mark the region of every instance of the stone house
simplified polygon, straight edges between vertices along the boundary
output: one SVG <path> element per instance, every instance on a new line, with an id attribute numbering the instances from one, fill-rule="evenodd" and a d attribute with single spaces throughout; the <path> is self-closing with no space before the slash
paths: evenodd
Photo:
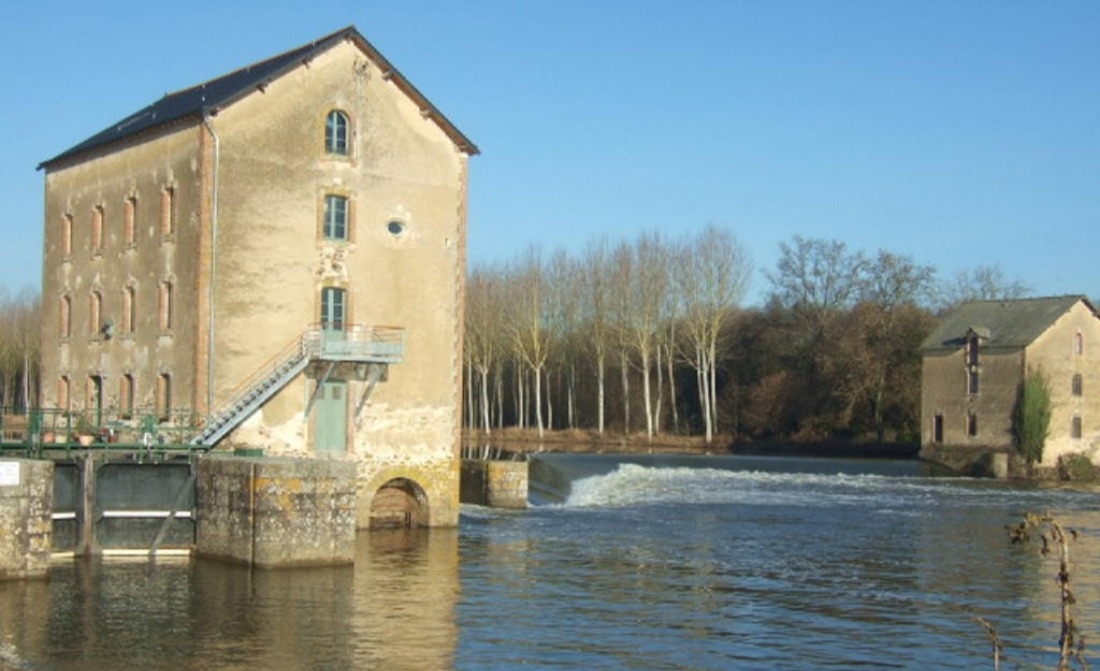
<path id="1" fill-rule="evenodd" d="M 45 175 L 44 314 L 42 337 L 43 404 L 134 430 L 179 435 L 196 444 L 264 447 L 268 454 L 348 459 L 360 464 L 359 526 L 395 523 L 437 526 L 457 525 L 463 307 L 465 274 L 468 159 L 479 150 L 352 26 L 308 44 L 165 97 L 39 165 Z"/>
<path id="2" fill-rule="evenodd" d="M 1051 397 L 1051 423 L 1040 466 L 1055 467 L 1062 454 L 1083 453 L 1096 463 L 1100 448 L 1100 315 L 1085 296 L 1064 296 L 1018 300 L 978 301 L 964 304 L 947 313 L 922 345 L 922 457 L 956 463 L 978 458 L 983 453 L 1011 454 L 1015 447 L 1011 418 L 1021 384 L 1030 371 L 1040 370 L 1046 379 Z"/>

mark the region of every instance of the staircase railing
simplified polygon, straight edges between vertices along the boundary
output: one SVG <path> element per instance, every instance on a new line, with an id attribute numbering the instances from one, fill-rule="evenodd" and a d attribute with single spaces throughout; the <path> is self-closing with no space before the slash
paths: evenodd
<path id="1" fill-rule="evenodd" d="M 290 342 L 240 383 L 230 394 L 230 399 L 219 411 L 212 415 L 199 433 L 191 440 L 192 444 L 213 445 L 301 372 L 311 360 L 344 361 L 367 361 L 381 363 L 395 363 L 404 360 L 405 329 L 398 327 L 350 325 L 341 330 L 328 330 L 316 324 Z"/>

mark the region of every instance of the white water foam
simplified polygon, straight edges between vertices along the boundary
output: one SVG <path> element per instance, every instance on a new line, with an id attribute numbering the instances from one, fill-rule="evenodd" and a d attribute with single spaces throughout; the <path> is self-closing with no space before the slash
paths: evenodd
<path id="1" fill-rule="evenodd" d="M 908 509 L 927 505 L 945 496 L 954 497 L 980 496 L 987 499 L 1006 496 L 1018 499 L 1022 493 L 990 481 L 953 478 L 894 477 L 874 474 L 802 473 L 679 467 L 654 467 L 625 463 L 610 473 L 582 478 L 573 482 L 569 496 L 561 507 L 616 507 L 657 503 L 707 504 L 712 503 L 815 505 L 826 499 L 833 505 L 846 504 L 866 506 L 870 509 Z"/>

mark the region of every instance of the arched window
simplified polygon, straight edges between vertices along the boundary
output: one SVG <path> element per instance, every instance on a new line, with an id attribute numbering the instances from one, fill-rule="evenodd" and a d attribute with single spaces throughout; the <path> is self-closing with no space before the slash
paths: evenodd
<path id="1" fill-rule="evenodd" d="M 347 115 L 339 110 L 332 110 L 327 114 L 325 129 L 325 153 L 334 155 L 347 156 L 349 152 L 349 120 Z"/>
<path id="2" fill-rule="evenodd" d="M 68 410 L 70 407 L 70 387 L 69 378 L 66 376 L 61 376 L 58 381 L 58 388 L 57 407 L 62 410 Z"/>
<path id="3" fill-rule="evenodd" d="M 99 333 L 102 309 L 102 295 L 97 291 L 93 291 L 89 296 L 89 318 L 88 325 L 90 334 L 94 335 Z"/>
<path id="4" fill-rule="evenodd" d="M 134 246 L 135 242 L 135 237 L 137 209 L 137 197 L 130 197 L 125 200 L 124 206 L 123 237 L 123 242 L 126 247 Z"/>
<path id="5" fill-rule="evenodd" d="M 105 216 L 105 212 L 103 206 L 97 206 L 93 208 L 90 235 L 90 247 L 93 254 L 100 254 L 103 250 L 103 225 Z"/>
<path id="6" fill-rule="evenodd" d="M 120 416 L 124 419 L 129 419 L 133 417 L 134 411 L 134 377 L 130 374 L 124 374 L 120 379 L 119 402 Z"/>
<path id="7" fill-rule="evenodd" d="M 165 186 L 161 193 L 161 212 L 160 231 L 162 236 L 169 236 L 175 233 L 175 200 L 176 192 L 174 186 Z"/>
<path id="8" fill-rule="evenodd" d="M 71 318 L 72 306 L 71 299 L 67 294 L 61 297 L 59 309 L 59 327 L 60 337 L 64 339 L 71 337 Z"/>
<path id="9" fill-rule="evenodd" d="M 171 413 L 172 391 L 171 386 L 171 376 L 167 373 L 158 374 L 157 380 L 156 399 L 156 414 L 159 422 L 166 422 L 170 419 Z"/>
<path id="10" fill-rule="evenodd" d="M 323 233 L 323 237 L 328 240 L 348 240 L 348 198 L 337 195 L 326 195 Z"/>
<path id="11" fill-rule="evenodd" d="M 1074 354 L 1079 355 L 1083 354 L 1084 345 L 1083 334 L 1079 332 L 1074 334 Z"/>
<path id="12" fill-rule="evenodd" d="M 158 304 L 158 323 L 160 331 L 167 331 L 172 328 L 173 292 L 172 283 L 165 281 L 159 285 Z"/>
<path id="13" fill-rule="evenodd" d="M 62 221 L 61 250 L 63 256 L 68 257 L 72 254 L 73 215 L 69 214 L 65 214 Z"/>
<path id="14" fill-rule="evenodd" d="M 122 295 L 121 332 L 126 333 L 132 333 L 134 329 L 136 301 L 135 300 L 135 290 L 131 285 L 123 288 Z"/>

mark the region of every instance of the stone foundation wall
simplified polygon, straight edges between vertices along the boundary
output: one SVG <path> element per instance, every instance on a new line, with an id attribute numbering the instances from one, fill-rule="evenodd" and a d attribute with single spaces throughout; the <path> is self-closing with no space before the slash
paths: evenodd
<path id="1" fill-rule="evenodd" d="M 528 496 L 528 463 L 524 461 L 501 461 L 463 460 L 461 467 L 460 497 L 462 502 L 498 508 L 526 508 Z"/>
<path id="2" fill-rule="evenodd" d="M 18 459 L 1 459 L 0 464 L 0 579 L 46 578 L 49 565 L 51 548 L 53 493 L 53 463 L 49 461 Z"/>
<path id="3" fill-rule="evenodd" d="M 196 554 L 208 557 L 266 568 L 316 565 L 353 564 L 355 553 L 356 493 L 356 466 L 349 462 L 275 458 L 246 458 L 212 455 L 200 459 L 198 467 Z"/>

